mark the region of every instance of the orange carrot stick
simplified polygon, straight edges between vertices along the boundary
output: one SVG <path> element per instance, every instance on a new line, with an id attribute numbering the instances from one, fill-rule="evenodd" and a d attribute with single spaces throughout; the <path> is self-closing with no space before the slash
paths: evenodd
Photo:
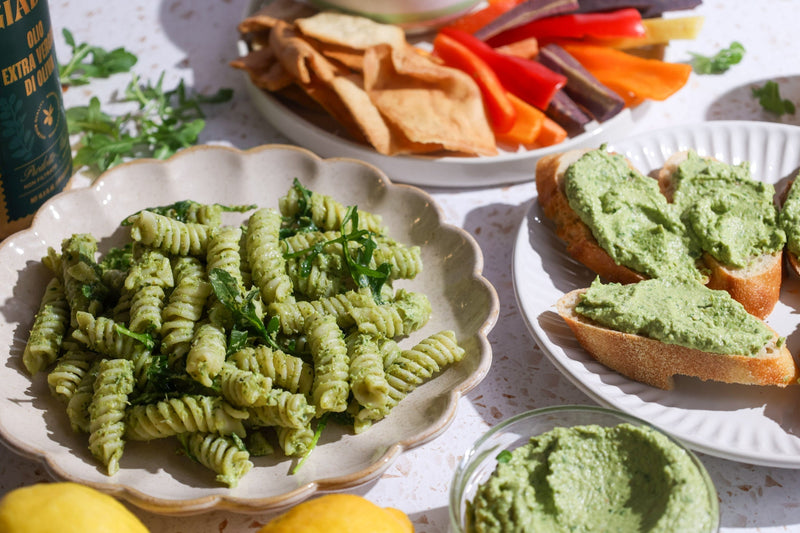
<path id="1" fill-rule="evenodd" d="M 516 119 L 508 132 L 494 134 L 497 142 L 514 146 L 519 145 L 532 145 L 537 139 L 540 133 L 544 120 L 546 117 L 544 113 L 511 93 L 507 93 L 508 97 L 516 111 Z"/>
<path id="2" fill-rule="evenodd" d="M 562 47 L 586 68 L 601 82 L 627 100 L 644 98 L 655 100 L 664 100 L 682 88 L 687 82 L 692 69 L 691 65 L 665 62 L 655 59 L 645 59 L 611 48 L 594 45 L 571 43 L 563 43 Z"/>

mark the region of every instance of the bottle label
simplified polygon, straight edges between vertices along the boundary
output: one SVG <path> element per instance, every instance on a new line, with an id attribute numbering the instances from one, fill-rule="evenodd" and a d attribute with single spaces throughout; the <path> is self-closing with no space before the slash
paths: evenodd
<path id="1" fill-rule="evenodd" d="M 46 0 L 0 0 L 0 184 L 5 214 L 3 222 L 17 220 L 31 215 L 50 197 L 65 187 L 72 172 L 71 153 L 55 54 L 53 36 Z"/>

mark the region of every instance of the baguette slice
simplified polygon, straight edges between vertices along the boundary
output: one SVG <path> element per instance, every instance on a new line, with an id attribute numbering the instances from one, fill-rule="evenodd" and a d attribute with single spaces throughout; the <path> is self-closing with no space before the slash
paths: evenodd
<path id="1" fill-rule="evenodd" d="M 639 335 L 619 332 L 600 325 L 594 321 L 575 312 L 579 297 L 587 289 L 577 289 L 566 294 L 557 301 L 557 311 L 568 325 L 583 348 L 597 361 L 629 378 L 662 389 L 669 390 L 674 388 L 674 375 L 692 376 L 704 380 L 753 385 L 775 385 L 781 387 L 796 383 L 800 373 L 794 359 L 784 344 L 778 346 L 779 335 L 773 330 L 774 339 L 754 356 L 730 354 L 720 354 L 669 344 Z"/>
<path id="2" fill-rule="evenodd" d="M 536 166 L 536 183 L 539 202 L 546 216 L 555 222 L 557 236 L 566 242 L 567 251 L 571 256 L 608 281 L 622 283 L 635 283 L 648 277 L 625 266 L 617 264 L 599 244 L 592 234 L 591 230 L 569 206 L 564 187 L 564 178 L 567 168 L 589 150 L 585 149 L 578 149 L 547 155 L 539 159 Z"/>
<path id="3" fill-rule="evenodd" d="M 766 318 L 772 311 L 779 299 L 782 276 L 783 254 L 781 249 L 773 254 L 765 254 L 754 259 L 752 263 L 742 268 L 724 265 L 707 253 L 703 253 L 703 262 L 709 270 L 709 281 L 706 285 L 712 289 L 724 290 L 743 305 L 748 312 L 762 319 Z M 659 188 L 671 203 L 673 201 L 675 181 L 673 177 L 678 167 L 687 157 L 688 152 L 682 151 L 672 155 L 658 173 Z"/>

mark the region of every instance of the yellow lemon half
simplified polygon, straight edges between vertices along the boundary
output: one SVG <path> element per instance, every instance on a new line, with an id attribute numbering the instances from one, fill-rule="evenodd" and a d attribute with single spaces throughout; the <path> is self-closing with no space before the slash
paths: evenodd
<path id="1" fill-rule="evenodd" d="M 96 490 L 76 483 L 62 482 L 58 483 L 41 483 L 16 489 L 6 494 L 0 502 L 0 533 L 148 533 L 147 528 L 123 505 L 112 497 Z"/>
<path id="2" fill-rule="evenodd" d="M 413 533 L 414 529 L 412 523 L 405 513 L 397 509 L 380 507 L 360 496 L 348 494 L 331 494 L 301 503 L 266 524 L 258 533 Z"/>

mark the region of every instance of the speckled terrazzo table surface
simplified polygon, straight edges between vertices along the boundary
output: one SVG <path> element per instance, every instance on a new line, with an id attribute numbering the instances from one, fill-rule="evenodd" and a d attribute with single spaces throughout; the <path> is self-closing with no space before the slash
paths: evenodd
<path id="1" fill-rule="evenodd" d="M 458 414 L 449 429 L 436 440 L 403 454 L 376 483 L 352 490 L 379 504 L 396 507 L 409 514 L 418 533 L 446 532 L 448 527 L 447 500 L 450 477 L 459 458 L 467 446 L 498 421 L 530 409 L 555 405 L 594 403 L 554 367 L 529 335 L 517 306 L 512 285 L 511 264 L 514 236 L 536 187 L 530 182 L 512 186 L 474 189 L 427 189 L 441 204 L 448 222 L 462 226 L 476 238 L 485 256 L 485 274 L 498 290 L 501 306 L 499 320 L 490 337 L 494 354 L 493 367 L 484 381 L 460 402 Z M 96 0 L 50 0 L 59 58 L 66 58 L 69 52 L 61 37 L 61 28 L 70 28 L 77 40 L 111 48 L 123 45 L 139 56 L 138 73 L 153 79 L 166 70 L 165 86 L 172 87 L 180 76 L 201 92 L 211 92 L 222 86 L 235 88 L 233 104 L 211 110 L 201 142 L 247 148 L 269 143 L 289 143 L 287 139 L 264 122 L 248 98 L 240 75 L 227 65 L 236 55 L 236 26 L 247 4 L 246 0 L 129 0 L 121 3 Z M 710 0 L 693 12 L 707 17 L 699 40 L 671 45 L 666 59 L 685 62 L 689 51 L 711 54 L 737 40 L 748 49 L 744 61 L 722 76 L 692 76 L 687 87 L 666 102 L 651 105 L 628 133 L 632 135 L 661 127 L 722 119 L 776 120 L 760 110 L 750 95 L 751 87 L 772 78 L 780 82 L 784 96 L 800 103 L 800 63 L 797 52 L 797 2 L 786 0 L 762 2 Z M 722 532 L 800 531 L 800 471 L 747 465 L 700 454 L 719 492 Z M 256 531 L 271 515 L 239 515 L 222 511 L 186 517 L 165 517 L 133 509 L 153 532 L 242 533 Z M 3 449 L 0 464 L 0 494 L 23 485 L 50 479 L 41 466 Z M 93 94 L 105 100 L 128 81 L 123 77 L 69 90 L 65 97 L 67 106 L 85 104 Z M 782 122 L 800 124 L 800 113 Z"/>

